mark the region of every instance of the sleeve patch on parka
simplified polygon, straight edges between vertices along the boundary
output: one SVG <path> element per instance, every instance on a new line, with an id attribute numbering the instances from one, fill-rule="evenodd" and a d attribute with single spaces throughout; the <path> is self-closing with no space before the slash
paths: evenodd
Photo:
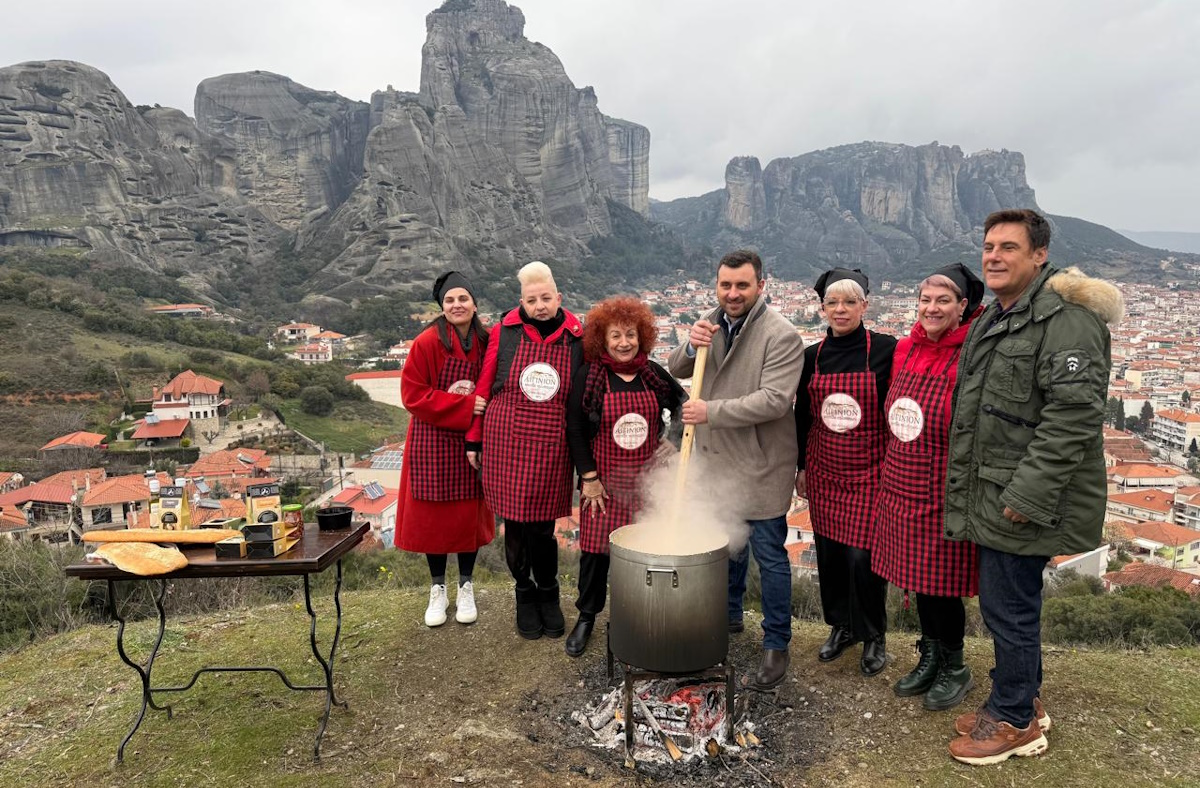
<path id="1" fill-rule="evenodd" d="M 1049 367 L 1049 400 L 1066 404 L 1084 404 L 1092 401 L 1096 395 L 1095 383 L 1092 379 L 1095 373 L 1091 359 L 1085 350 L 1078 349 L 1070 349 L 1056 352 L 1051 355 Z"/>

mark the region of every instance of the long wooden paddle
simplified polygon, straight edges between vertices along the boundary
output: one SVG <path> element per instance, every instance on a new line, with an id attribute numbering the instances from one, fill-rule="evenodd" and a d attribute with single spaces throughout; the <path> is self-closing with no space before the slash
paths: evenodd
<path id="1" fill-rule="evenodd" d="M 682 510 L 686 484 L 687 470 L 694 442 L 695 425 L 689 423 L 684 429 L 681 442 L 679 464 L 677 471 L 677 475 L 672 516 L 672 523 L 678 526 L 680 514 Z M 696 349 L 689 401 L 696 401 L 700 398 L 709 347 L 703 346 Z"/>

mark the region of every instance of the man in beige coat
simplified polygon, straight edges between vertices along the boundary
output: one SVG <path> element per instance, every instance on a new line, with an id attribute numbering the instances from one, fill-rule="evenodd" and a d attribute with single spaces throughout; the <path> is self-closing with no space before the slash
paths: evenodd
<path id="1" fill-rule="evenodd" d="M 710 347 L 704 374 L 702 398 L 684 404 L 682 421 L 696 426 L 695 450 L 713 472 L 719 472 L 730 488 L 740 490 L 736 507 L 750 529 L 749 546 L 729 560 L 729 631 L 743 630 L 742 610 L 750 550 L 758 564 L 762 580 L 764 655 L 753 685 L 766 690 L 779 684 L 786 674 L 791 633 L 791 571 L 784 545 L 787 533 L 786 516 L 791 503 L 797 463 L 797 448 L 792 406 L 803 363 L 803 342 L 791 324 L 761 299 L 765 283 L 760 256 L 749 250 L 739 250 L 726 255 L 718 265 L 716 293 L 719 306 L 691 327 L 688 343 L 675 349 L 668 360 L 669 372 L 682 379 L 693 376 L 697 347 Z"/>

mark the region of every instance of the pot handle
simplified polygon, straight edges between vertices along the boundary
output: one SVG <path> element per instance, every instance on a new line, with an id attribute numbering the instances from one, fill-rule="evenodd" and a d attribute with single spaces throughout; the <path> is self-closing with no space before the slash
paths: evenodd
<path id="1" fill-rule="evenodd" d="M 661 573 L 665 574 L 669 573 L 672 577 L 672 588 L 678 588 L 678 573 L 675 569 L 667 567 L 648 567 L 646 570 L 646 586 L 652 586 L 652 577 L 653 573 Z"/>

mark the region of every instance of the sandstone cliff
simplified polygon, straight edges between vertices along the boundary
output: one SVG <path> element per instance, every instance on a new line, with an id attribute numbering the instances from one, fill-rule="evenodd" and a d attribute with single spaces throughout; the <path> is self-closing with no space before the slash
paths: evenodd
<path id="1" fill-rule="evenodd" d="M 866 141 L 771 161 L 764 170 L 755 157 L 736 157 L 726 167 L 726 188 L 703 196 L 653 204 L 652 216 L 674 228 L 687 242 L 722 250 L 747 245 L 760 249 L 776 275 L 805 278 L 836 264 L 901 278 L 918 277 L 936 265 L 977 259 L 983 221 L 995 209 L 1014 207 L 1038 208 L 1034 193 L 1026 181 L 1024 156 L 1016 151 L 984 151 L 966 156 L 959 147 L 934 144 L 915 146 Z M 1051 257 L 1062 262 L 1097 262 L 1105 273 L 1127 273 L 1130 269 L 1158 261 L 1155 253 L 1110 233 L 1106 235 L 1087 228 L 1104 229 L 1078 220 L 1052 217 L 1056 225 Z"/>
<path id="2" fill-rule="evenodd" d="M 0 245 L 79 248 L 99 261 L 151 269 L 182 268 L 192 285 L 203 288 L 210 277 L 267 250 L 280 230 L 255 207 L 237 196 L 234 151 L 227 141 L 200 131 L 181 111 L 159 108 L 135 108 L 102 72 L 70 61 L 28 62 L 0 70 Z"/>

